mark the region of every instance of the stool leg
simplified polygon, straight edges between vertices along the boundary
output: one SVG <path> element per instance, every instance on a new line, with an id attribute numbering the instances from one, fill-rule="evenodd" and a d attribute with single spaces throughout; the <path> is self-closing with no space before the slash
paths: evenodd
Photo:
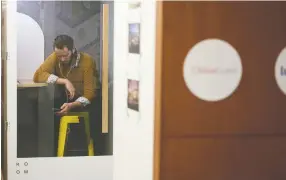
<path id="1" fill-rule="evenodd" d="M 94 156 L 94 146 L 93 141 L 90 134 L 90 124 L 89 115 L 90 114 L 86 113 L 83 115 L 85 122 L 85 129 L 87 138 L 88 146 L 88 156 Z"/>
<path id="2" fill-rule="evenodd" d="M 58 151 L 57 155 L 58 157 L 62 157 L 64 156 L 64 152 L 67 133 L 68 127 L 67 129 L 68 125 L 68 124 L 73 123 L 79 123 L 79 118 L 76 116 L 63 116 L 60 121 L 59 135 L 58 142 Z"/>
<path id="3" fill-rule="evenodd" d="M 91 139 L 90 126 L 89 113 L 87 112 L 74 113 L 72 112 L 70 113 L 69 114 L 69 115 L 74 116 L 82 117 L 84 119 L 85 125 L 85 133 L 87 138 L 88 148 L 88 156 L 94 156 L 95 152 L 94 151 L 94 142 L 92 138 Z"/>
<path id="4" fill-rule="evenodd" d="M 88 149 L 88 155 L 90 156 L 94 156 L 94 147 L 93 140 L 91 137 L 89 142 Z"/>

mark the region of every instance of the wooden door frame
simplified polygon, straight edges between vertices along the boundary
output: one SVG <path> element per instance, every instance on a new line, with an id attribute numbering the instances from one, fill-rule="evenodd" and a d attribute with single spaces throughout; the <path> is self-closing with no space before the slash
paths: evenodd
<path id="1" fill-rule="evenodd" d="M 1 92 L 1 104 L 3 107 L 1 108 L 2 118 L 1 116 L 2 121 L 1 124 L 5 126 L 3 127 L 4 133 L 4 137 L 2 137 L 3 142 L 3 146 L 1 150 L 5 151 L 1 153 L 5 154 L 2 157 L 4 158 L 3 163 L 1 162 L 2 166 L 3 164 L 6 168 L 1 167 L 1 178 L 7 180 L 7 130 L 7 126 L 6 128 L 7 122 L 7 62 L 7 23 L 6 18 L 7 20 L 7 14 L 6 7 L 7 2 L 6 0 L 2 0 L 1 3 L 1 64 L 2 66 L 1 71 L 1 75 L 3 76 L 1 84 L 2 85 Z"/>
<path id="2" fill-rule="evenodd" d="M 156 4 L 156 31 L 155 60 L 155 100 L 154 121 L 154 148 L 153 153 L 154 151 L 153 168 L 153 179 L 156 180 L 160 180 L 160 173 L 161 165 L 160 167 L 161 145 L 162 140 L 161 135 L 161 126 L 162 104 L 161 106 L 162 100 L 162 52 L 163 46 L 162 42 L 163 38 L 163 28 L 162 30 L 163 24 L 163 2 L 161 1 L 157 1 Z"/>
<path id="3" fill-rule="evenodd" d="M 109 118 L 108 113 L 109 107 L 108 109 L 109 103 L 108 105 L 109 97 L 109 91 L 108 93 L 109 87 L 109 76 L 108 78 L 109 69 L 108 64 L 109 66 L 109 47 L 108 49 L 109 43 L 109 5 L 108 3 L 104 3 L 102 9 L 102 67 L 101 65 L 102 71 L 101 69 L 102 75 L 102 133 L 108 133 L 108 120 Z"/>

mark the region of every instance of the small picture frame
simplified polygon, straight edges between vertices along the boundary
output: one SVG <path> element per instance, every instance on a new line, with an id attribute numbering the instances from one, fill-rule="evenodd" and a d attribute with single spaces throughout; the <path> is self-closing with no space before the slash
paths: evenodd
<path id="1" fill-rule="evenodd" d="M 129 26 L 129 30 L 128 47 L 129 53 L 136 54 L 140 54 L 140 23 L 130 23 Z"/>
<path id="2" fill-rule="evenodd" d="M 134 80 L 128 79 L 128 94 L 127 99 L 128 109 L 131 109 L 135 111 L 139 111 L 139 82 L 138 80 Z"/>

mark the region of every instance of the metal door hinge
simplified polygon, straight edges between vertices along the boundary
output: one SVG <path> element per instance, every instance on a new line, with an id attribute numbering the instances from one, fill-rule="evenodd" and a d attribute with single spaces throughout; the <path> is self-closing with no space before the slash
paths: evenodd
<path id="1" fill-rule="evenodd" d="M 4 60 L 8 61 L 10 57 L 9 56 L 8 52 L 6 52 L 6 59 Z"/>
<path id="2" fill-rule="evenodd" d="M 3 52 L 3 55 L 1 59 L 3 60 L 1 61 L 5 61 L 9 60 L 9 56 L 8 52 L 5 52 L 5 55 Z"/>
<path id="3" fill-rule="evenodd" d="M 5 131 L 8 131 L 10 127 L 10 122 L 6 121 L 5 122 Z"/>

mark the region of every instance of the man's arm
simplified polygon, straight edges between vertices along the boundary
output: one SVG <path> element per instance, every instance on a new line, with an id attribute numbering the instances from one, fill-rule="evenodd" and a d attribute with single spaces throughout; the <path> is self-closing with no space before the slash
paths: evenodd
<path id="1" fill-rule="evenodd" d="M 90 58 L 84 70 L 83 81 L 83 86 L 84 91 L 83 96 L 79 97 L 73 104 L 74 107 L 84 106 L 89 105 L 94 98 L 96 94 L 95 95 L 96 89 L 96 79 L 95 74 L 96 66 L 94 60 L 91 58 Z"/>
<path id="2" fill-rule="evenodd" d="M 68 80 L 60 78 L 54 74 L 52 74 L 55 68 L 56 64 L 56 56 L 53 52 L 42 64 L 37 70 L 34 75 L 33 80 L 34 82 L 39 83 L 46 83 L 55 84 L 53 83 L 60 84 L 66 84 L 66 81 Z"/>

